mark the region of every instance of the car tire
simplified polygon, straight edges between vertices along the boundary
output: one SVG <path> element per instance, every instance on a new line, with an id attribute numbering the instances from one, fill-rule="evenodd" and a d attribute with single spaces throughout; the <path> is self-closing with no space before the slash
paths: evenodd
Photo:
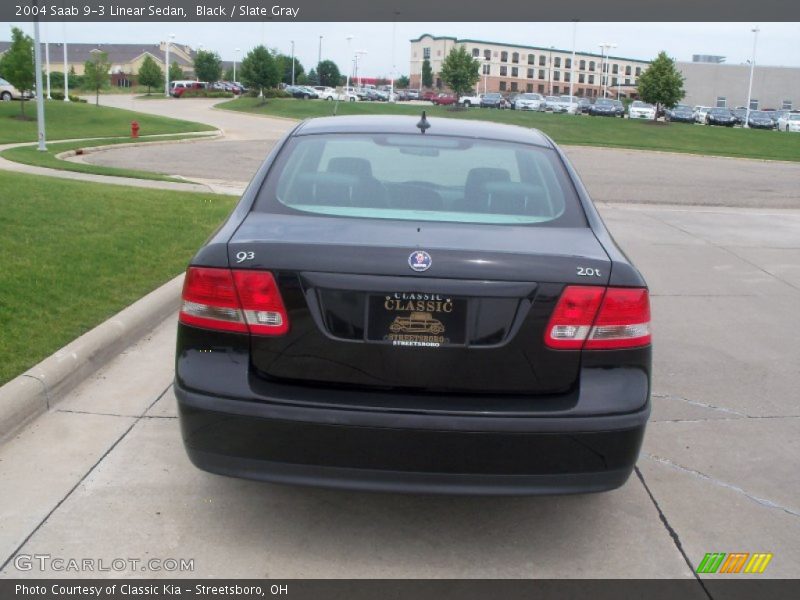
<path id="1" fill-rule="evenodd" d="M 788 123 L 785 127 L 785 132 L 789 133 L 790 131 L 790 129 Z"/>
<path id="2" fill-rule="evenodd" d="M 465 101 L 463 104 L 465 108 L 467 108 L 471 107 L 471 102 L 469 101 Z"/>
<path id="3" fill-rule="evenodd" d="M 12 100 L 12 97 L 10 92 L 6 91 L 0 95 L 0 100 L 4 102 L 8 102 Z"/>
<path id="4" fill-rule="evenodd" d="M 328 96 L 326 99 L 326 101 L 333 101 L 333 97 L 332 96 Z"/>
<path id="5" fill-rule="evenodd" d="M 349 102 L 355 102 L 357 98 L 351 97 L 349 98 Z"/>

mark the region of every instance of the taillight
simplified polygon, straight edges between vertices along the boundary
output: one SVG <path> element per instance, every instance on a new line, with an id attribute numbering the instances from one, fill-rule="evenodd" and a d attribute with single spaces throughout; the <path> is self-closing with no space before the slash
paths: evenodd
<path id="1" fill-rule="evenodd" d="M 555 349 L 613 349 L 645 346 L 651 343 L 649 296 L 646 288 L 609 288 L 582 286 L 567 286 L 564 291 L 550 319 L 545 334 L 545 345 Z"/>
<path id="2" fill-rule="evenodd" d="M 178 319 L 183 323 L 209 329 L 265 335 L 282 335 L 288 332 L 289 326 L 288 316 L 273 275 L 267 271 L 243 271 L 217 268 L 191 267 L 187 271 L 182 295 L 183 301 Z"/>

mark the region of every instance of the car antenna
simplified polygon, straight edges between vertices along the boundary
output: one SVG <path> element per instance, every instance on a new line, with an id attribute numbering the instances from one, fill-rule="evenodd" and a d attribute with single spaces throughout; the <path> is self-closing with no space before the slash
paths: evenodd
<path id="1" fill-rule="evenodd" d="M 416 125 L 417 128 L 420 129 L 421 133 L 424 134 L 428 128 L 432 127 L 431 126 L 426 117 L 426 111 L 423 109 L 422 114 L 420 121 Z"/>

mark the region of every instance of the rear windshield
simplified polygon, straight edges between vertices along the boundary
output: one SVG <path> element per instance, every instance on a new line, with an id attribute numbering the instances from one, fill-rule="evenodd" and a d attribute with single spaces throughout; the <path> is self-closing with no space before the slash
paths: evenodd
<path id="1" fill-rule="evenodd" d="M 387 134 L 336 134 L 300 136 L 291 139 L 282 150 L 259 193 L 254 210 L 266 212 L 303 213 L 365 218 L 498 224 L 546 225 L 584 228 L 586 222 L 573 185 L 554 150 L 530 145 L 457 137 Z"/>

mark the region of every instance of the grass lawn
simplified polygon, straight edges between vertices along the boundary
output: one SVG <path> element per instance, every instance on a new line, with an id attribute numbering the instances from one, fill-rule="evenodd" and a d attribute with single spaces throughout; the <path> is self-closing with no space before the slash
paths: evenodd
<path id="1" fill-rule="evenodd" d="M 185 181 L 185 179 L 180 179 L 148 171 L 72 162 L 55 158 L 59 153 L 84 147 L 90 147 L 152 141 L 160 141 L 177 140 L 198 137 L 202 140 L 202 136 L 194 136 L 178 135 L 152 138 L 119 138 L 81 142 L 47 143 L 47 152 L 40 152 L 35 145 L 10 148 L 0 152 L 0 156 L 9 160 L 25 164 L 69 171 L 134 178 L 167 181 Z"/>
<path id="2" fill-rule="evenodd" d="M 419 115 L 424 108 L 430 117 L 460 118 L 486 120 L 541 129 L 559 144 L 615 147 L 777 160 L 800 161 L 800 135 L 771 131 L 703 126 L 677 123 L 664 124 L 599 117 L 559 115 L 544 113 L 473 108 L 461 111 L 453 111 L 445 107 L 369 102 L 339 102 L 338 115 L 373 114 L 396 114 Z M 273 99 L 263 106 L 260 99 L 245 97 L 217 105 L 223 109 L 299 119 L 332 115 L 335 102 L 289 99 Z"/>
<path id="3" fill-rule="evenodd" d="M 130 135 L 130 122 L 136 120 L 140 125 L 140 135 L 173 134 L 215 130 L 208 125 L 120 109 L 95 105 L 91 103 L 68 103 L 52 100 L 45 103 L 46 136 L 48 141 L 70 139 L 96 137 L 122 137 Z M 20 112 L 19 102 L 0 102 L 0 143 L 33 142 L 37 140 L 36 106 L 34 102 L 28 102 L 25 107 L 26 115 L 35 118 L 29 121 L 21 121 L 16 118 Z"/>
<path id="4" fill-rule="evenodd" d="M 203 241 L 226 217 L 237 199 L 226 196 L 175 192 L 60 180 L 0 171 L 0 277 L 0 357 L 0 385 L 9 380 L 184 270 L 188 261 Z"/>

